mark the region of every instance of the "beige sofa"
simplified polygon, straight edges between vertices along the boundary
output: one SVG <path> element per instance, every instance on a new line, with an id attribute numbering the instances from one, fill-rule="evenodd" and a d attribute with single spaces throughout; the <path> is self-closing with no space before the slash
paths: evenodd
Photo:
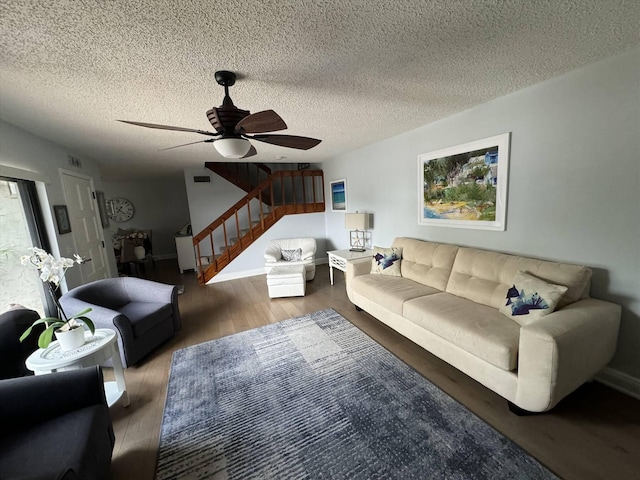
<path id="1" fill-rule="evenodd" d="M 392 246 L 402 248 L 401 276 L 371 274 L 371 258 L 348 262 L 346 274 L 347 293 L 351 302 L 430 352 L 439 357 L 505 398 L 516 413 L 548 411 L 565 396 L 590 379 L 610 361 L 616 349 L 621 309 L 617 304 L 589 298 L 591 270 L 586 267 L 552 262 L 482 250 L 396 237 Z M 568 287 L 554 312 L 523 326 L 499 311 L 518 271 L 526 271 L 550 283 Z"/>

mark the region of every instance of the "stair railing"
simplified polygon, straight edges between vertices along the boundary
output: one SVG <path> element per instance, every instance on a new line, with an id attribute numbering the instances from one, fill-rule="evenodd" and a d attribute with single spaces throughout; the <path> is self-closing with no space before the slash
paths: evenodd
<path id="1" fill-rule="evenodd" d="M 196 255 L 198 280 L 202 285 L 211 279 L 274 224 L 285 215 L 319 212 L 325 211 L 323 170 L 286 170 L 273 173 L 221 215 L 193 238 Z M 273 205 L 267 205 L 264 200 L 267 197 L 274 200 Z M 216 255 L 216 247 L 220 253 Z"/>

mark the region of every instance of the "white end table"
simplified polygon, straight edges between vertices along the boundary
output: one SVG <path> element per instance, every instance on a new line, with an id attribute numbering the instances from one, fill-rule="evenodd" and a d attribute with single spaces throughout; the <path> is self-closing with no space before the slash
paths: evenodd
<path id="1" fill-rule="evenodd" d="M 54 341 L 45 349 L 38 349 L 29 356 L 25 362 L 28 369 L 38 375 L 81 368 L 101 364 L 111 359 L 114 371 L 115 381 L 105 382 L 105 392 L 108 405 L 111 406 L 123 397 L 124 407 L 129 406 L 130 402 L 126 388 L 124 373 L 117 342 L 116 331 L 109 329 L 96 329 L 93 336 L 90 331 L 85 331 L 85 344 L 77 349 L 65 351 L 60 348 L 58 341 Z"/>
<path id="2" fill-rule="evenodd" d="M 334 284 L 334 280 L 333 267 L 346 273 L 347 264 L 349 261 L 366 257 L 371 257 L 373 254 L 373 250 L 366 250 L 363 252 L 355 252 L 347 249 L 343 250 L 327 251 L 329 261 L 331 286 Z"/>

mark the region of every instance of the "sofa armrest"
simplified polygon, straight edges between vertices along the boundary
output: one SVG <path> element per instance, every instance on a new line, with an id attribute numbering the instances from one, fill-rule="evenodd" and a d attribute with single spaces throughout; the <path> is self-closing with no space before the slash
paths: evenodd
<path id="1" fill-rule="evenodd" d="M 365 258 L 360 258 L 347 262 L 346 275 L 347 286 L 350 280 L 357 276 L 368 274 L 371 272 L 371 257 L 363 257 Z"/>
<path id="2" fill-rule="evenodd" d="M 264 258 L 266 263 L 278 263 L 281 259 L 281 250 L 279 246 L 272 243 L 268 245 L 264 254 Z"/>
<path id="3" fill-rule="evenodd" d="M 92 405 L 106 404 L 103 382 L 103 376 L 100 367 L 92 367 L 49 374 L 16 378 L 0 381 L 0 423 L 4 431 L 16 431 L 58 416 Z"/>
<path id="4" fill-rule="evenodd" d="M 621 312 L 621 306 L 608 302 L 595 299 L 582 299 L 535 322 L 521 328 L 519 347 L 517 405 L 526 410 L 537 412 L 549 410 L 563 398 L 593 376 L 608 364 L 616 351 Z"/>

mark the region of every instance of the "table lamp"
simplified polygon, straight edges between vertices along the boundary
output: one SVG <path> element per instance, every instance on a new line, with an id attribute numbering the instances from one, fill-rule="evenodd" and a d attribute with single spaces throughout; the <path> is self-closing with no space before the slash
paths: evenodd
<path id="1" fill-rule="evenodd" d="M 345 214 L 345 228 L 350 229 L 350 251 L 359 252 L 365 252 L 365 230 L 369 228 L 369 214 L 363 213 L 358 213 L 356 210 L 356 213 L 349 213 Z"/>

